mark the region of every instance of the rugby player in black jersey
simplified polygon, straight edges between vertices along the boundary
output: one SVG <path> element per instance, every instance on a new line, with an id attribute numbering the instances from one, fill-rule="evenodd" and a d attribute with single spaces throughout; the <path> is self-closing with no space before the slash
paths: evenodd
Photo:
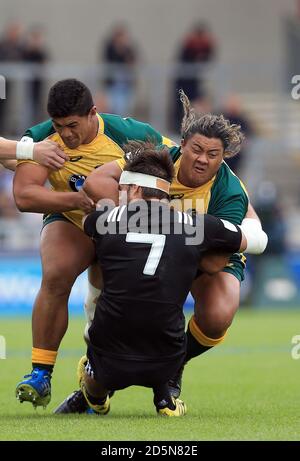
<path id="1" fill-rule="evenodd" d="M 201 257 L 211 250 L 229 254 L 246 249 L 247 241 L 239 226 L 209 215 L 191 215 L 171 209 L 168 203 L 170 185 L 174 175 L 174 166 L 167 149 L 155 150 L 155 146 L 149 143 L 131 142 L 128 148 L 131 152 L 119 182 L 120 191 L 127 193 L 128 205 L 122 204 L 117 207 L 102 204 L 99 210 L 88 215 L 84 222 L 84 232 L 94 239 L 97 257 L 103 273 L 104 287 L 98 301 L 94 318 L 89 331 L 90 342 L 87 352 L 88 361 L 78 370 L 81 389 L 90 408 L 97 414 L 107 414 L 110 408 L 109 393 L 133 385 L 152 387 L 154 394 L 154 404 L 158 413 L 167 416 L 182 416 L 187 412 L 184 402 L 171 396 L 167 382 L 182 366 L 186 351 L 185 321 L 183 311 L 183 305 L 194 279 L 201 264 Z"/>

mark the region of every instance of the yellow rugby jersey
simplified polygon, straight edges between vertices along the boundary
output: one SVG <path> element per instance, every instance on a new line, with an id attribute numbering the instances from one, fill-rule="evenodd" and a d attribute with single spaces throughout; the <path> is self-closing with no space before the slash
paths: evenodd
<path id="1" fill-rule="evenodd" d="M 181 157 L 175 162 L 175 176 L 170 189 L 170 194 L 171 204 L 177 209 L 188 212 L 190 210 L 194 210 L 200 213 L 207 213 L 208 208 L 211 196 L 211 189 L 213 185 L 215 180 L 215 176 L 209 181 L 201 186 L 194 188 L 190 188 L 180 183 L 178 179 L 178 174 L 180 167 Z"/>
<path id="2" fill-rule="evenodd" d="M 158 144 L 164 143 L 169 146 L 174 145 L 171 140 L 165 138 L 158 132 L 148 124 L 143 123 L 130 118 L 123 118 L 117 115 L 107 114 L 97 114 L 99 122 L 99 127 L 98 134 L 91 143 L 82 145 L 75 149 L 71 149 L 66 146 L 58 133 L 55 132 L 51 120 L 44 122 L 31 128 L 25 132 L 25 136 L 29 136 L 36 142 L 40 141 L 46 138 L 50 139 L 58 143 L 63 149 L 70 159 L 59 171 L 51 171 L 48 178 L 53 190 L 60 192 L 78 191 L 82 186 L 87 176 L 96 168 L 108 162 L 123 158 L 124 154 L 122 146 L 130 140 L 138 140 L 145 141 L 150 140 Z M 84 214 L 81 210 L 64 211 L 62 214 L 73 223 L 82 228 L 82 218 Z M 26 162 L 31 163 L 37 163 L 30 160 L 21 160 L 18 164 Z"/>
<path id="3" fill-rule="evenodd" d="M 180 183 L 177 178 L 181 162 L 181 158 L 178 147 L 170 148 L 170 154 L 174 160 L 175 176 L 170 188 L 170 195 L 171 203 L 174 207 L 183 211 L 195 210 L 200 213 L 206 213 L 211 214 L 222 219 L 226 219 L 235 224 L 240 224 L 244 218 L 248 208 L 248 197 L 244 186 L 237 176 L 231 170 L 228 166 L 225 161 L 223 161 L 216 175 L 209 181 L 200 187 L 194 188 L 190 188 Z M 123 171 L 125 163 L 125 159 L 118 159 L 117 163 Z"/>

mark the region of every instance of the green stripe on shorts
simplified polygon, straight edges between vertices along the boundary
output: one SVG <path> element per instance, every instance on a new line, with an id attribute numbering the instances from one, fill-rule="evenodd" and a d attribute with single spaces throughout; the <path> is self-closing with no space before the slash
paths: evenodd
<path id="1" fill-rule="evenodd" d="M 222 272 L 226 272 L 231 274 L 233 275 L 241 282 L 245 279 L 244 274 L 246 258 L 243 254 L 236 253 L 236 254 L 231 255 L 229 264 L 222 270 Z"/>
<path id="2" fill-rule="evenodd" d="M 71 221 L 62 214 L 60 213 L 52 213 L 48 214 L 44 214 L 43 219 L 43 221 L 42 230 L 46 225 L 56 221 L 64 221 L 73 224 Z"/>

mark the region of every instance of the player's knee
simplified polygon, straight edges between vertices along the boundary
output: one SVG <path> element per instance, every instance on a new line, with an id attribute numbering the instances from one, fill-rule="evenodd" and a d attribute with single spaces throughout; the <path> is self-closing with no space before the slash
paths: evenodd
<path id="1" fill-rule="evenodd" d="M 68 275 L 66 272 L 58 271 L 56 267 L 56 270 L 52 270 L 44 271 L 42 283 L 42 289 L 47 291 L 53 296 L 65 296 L 69 295 L 75 279 L 73 275 Z"/>
<path id="2" fill-rule="evenodd" d="M 234 317 L 234 313 L 230 311 L 225 312 L 215 312 L 210 315 L 200 316 L 200 318 L 196 316 L 196 322 L 201 330 L 207 337 L 212 338 L 218 338 L 222 337 L 231 325 Z"/>

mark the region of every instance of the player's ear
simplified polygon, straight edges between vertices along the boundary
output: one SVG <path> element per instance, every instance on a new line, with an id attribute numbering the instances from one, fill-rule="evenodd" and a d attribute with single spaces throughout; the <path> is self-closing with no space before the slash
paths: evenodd
<path id="1" fill-rule="evenodd" d="M 142 187 L 137 185 L 130 185 L 129 191 L 130 195 L 130 199 L 138 199 L 143 198 Z"/>
<path id="2" fill-rule="evenodd" d="M 94 104 L 90 110 L 89 115 L 91 116 L 95 116 L 97 112 L 97 109 L 95 105 Z"/>
<path id="3" fill-rule="evenodd" d="M 132 191 L 133 191 L 135 195 L 142 195 L 142 187 L 137 185 L 132 185 L 131 188 L 132 186 Z"/>

